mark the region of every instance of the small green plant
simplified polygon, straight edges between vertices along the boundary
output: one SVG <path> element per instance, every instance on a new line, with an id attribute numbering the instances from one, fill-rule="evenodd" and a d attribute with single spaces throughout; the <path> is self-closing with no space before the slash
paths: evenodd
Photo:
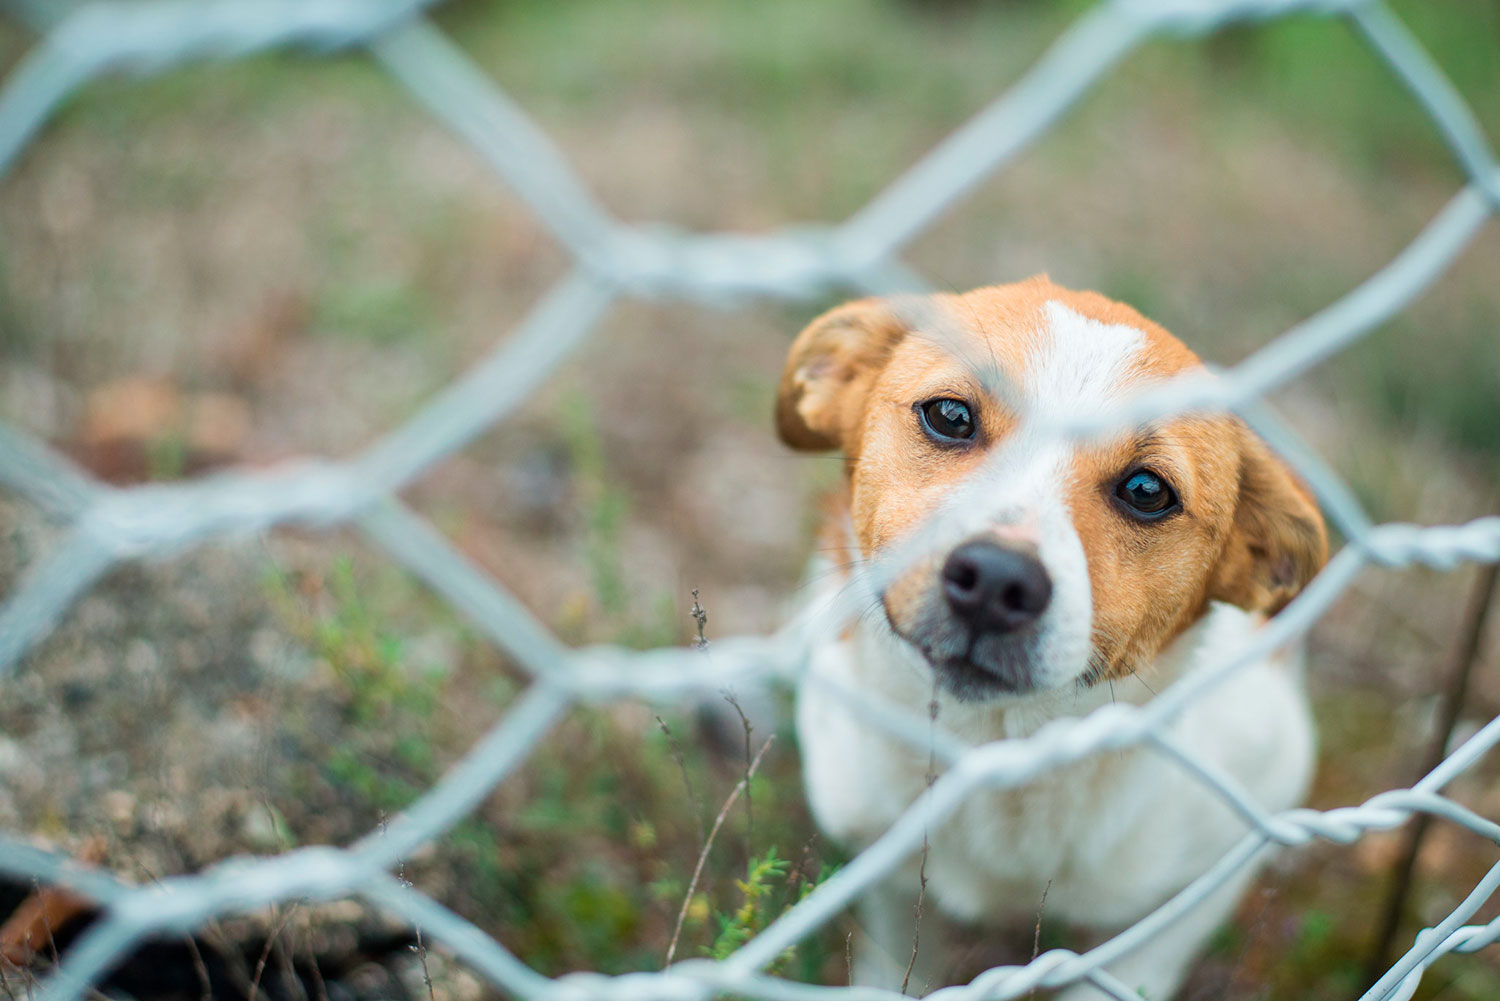
<path id="1" fill-rule="evenodd" d="M 743 901 L 733 912 L 717 914 L 719 929 L 718 936 L 706 952 L 716 960 L 724 960 L 767 924 L 766 913 L 769 900 L 779 887 L 771 881 L 784 884 L 789 862 L 778 857 L 774 845 L 762 855 L 750 858 L 745 879 L 735 882 Z"/>
<path id="2" fill-rule="evenodd" d="M 836 869 L 825 866 L 815 879 L 799 879 L 789 860 L 778 857 L 776 847 L 770 846 L 763 854 L 749 858 L 744 879 L 734 881 L 740 896 L 740 905 L 731 911 L 715 915 L 718 928 L 716 939 L 704 949 L 706 954 L 716 960 L 726 959 L 788 909 L 804 898 L 820 883 L 831 876 Z M 772 965 L 772 972 L 780 972 L 798 953 L 793 945 L 783 952 Z"/>
<path id="3" fill-rule="evenodd" d="M 420 722 L 435 710 L 445 672 L 433 667 L 422 668 L 409 664 L 405 638 L 388 624 L 388 620 L 371 607 L 356 578 L 352 559 L 343 555 L 334 561 L 324 584 L 332 606 L 325 612 L 299 616 L 297 634 L 311 645 L 312 652 L 324 660 L 348 688 L 352 721 L 359 724 L 387 723 L 396 715 Z M 402 757 L 415 758 L 421 755 L 407 741 Z M 279 594 L 289 596 L 290 590 L 283 586 Z M 411 736 L 402 729 L 395 736 Z"/>
<path id="4" fill-rule="evenodd" d="M 450 673 L 439 666 L 414 663 L 398 617 L 387 612 L 381 588 L 357 575 L 353 559 L 341 556 L 333 560 L 325 575 L 306 578 L 313 597 L 300 593 L 288 574 L 276 568 L 268 573 L 265 586 L 273 607 L 291 632 L 337 679 L 336 692 L 346 723 L 332 742 L 318 742 L 323 779 L 352 797 L 363 810 L 384 813 L 403 808 L 437 777 L 440 767 L 432 745 L 431 725 Z M 403 605 L 417 604 L 416 593 L 404 584 L 397 593 Z"/>
<path id="5" fill-rule="evenodd" d="M 397 279 L 350 278 L 345 281 L 332 281 L 320 292 L 315 305 L 316 327 L 345 336 L 366 339 L 378 344 L 387 345 L 420 337 L 423 331 L 432 328 L 434 307 L 421 289 Z"/>
<path id="6" fill-rule="evenodd" d="M 622 618 L 627 611 L 628 595 L 622 568 L 621 544 L 623 528 L 630 509 L 628 496 L 608 475 L 602 442 L 589 407 L 581 399 L 577 405 L 564 411 L 563 435 L 574 473 L 574 480 L 583 517 L 583 548 L 594 592 L 602 612 L 611 622 Z"/>
<path id="7" fill-rule="evenodd" d="M 1299 961 L 1308 962 L 1322 952 L 1330 942 L 1336 929 L 1336 924 L 1331 914 L 1321 910 L 1310 909 L 1303 914 L 1294 947 L 1294 953 Z"/>
<path id="8" fill-rule="evenodd" d="M 600 629 L 608 640 L 630 647 L 644 648 L 675 643 L 683 637 L 677 602 L 669 593 L 658 593 L 652 598 L 633 594 L 624 570 L 623 535 L 632 508 L 629 496 L 608 471 L 603 442 L 592 414 L 580 394 L 578 403 L 564 412 L 563 436 L 573 470 L 575 489 L 582 519 L 582 554 L 587 565 L 597 615 L 592 616 L 591 628 Z"/>
<path id="9" fill-rule="evenodd" d="M 180 430 L 173 430 L 153 438 L 147 442 L 146 457 L 148 478 L 154 481 L 168 481 L 180 479 L 186 471 L 188 450 L 186 441 Z"/>

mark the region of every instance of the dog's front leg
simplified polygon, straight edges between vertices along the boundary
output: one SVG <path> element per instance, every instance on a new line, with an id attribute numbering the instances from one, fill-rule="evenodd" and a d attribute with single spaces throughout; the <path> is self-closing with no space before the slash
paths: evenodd
<path id="1" fill-rule="evenodd" d="M 1261 854 L 1184 915 L 1134 950 L 1103 968 L 1131 993 L 1149 1001 L 1171 1001 L 1211 935 L 1232 916 L 1238 903 L 1255 877 L 1260 864 L 1266 856 Z M 1110 996 L 1085 981 L 1062 991 L 1055 1001 L 1102 1001 Z"/>
<path id="2" fill-rule="evenodd" d="M 905 991 L 914 996 L 920 996 L 947 983 L 935 974 L 942 968 L 938 961 L 938 922 L 930 919 L 922 923 L 931 935 L 919 935 L 918 912 L 920 877 L 916 864 L 903 867 L 865 892 L 858 901 L 856 913 L 860 934 L 853 947 L 852 983 L 858 985 Z M 929 897 L 922 905 L 929 910 L 932 902 Z"/>

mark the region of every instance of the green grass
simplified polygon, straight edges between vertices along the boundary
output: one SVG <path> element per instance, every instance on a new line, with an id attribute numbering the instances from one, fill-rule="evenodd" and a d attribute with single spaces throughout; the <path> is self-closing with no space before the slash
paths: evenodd
<path id="1" fill-rule="evenodd" d="M 658 589 L 643 592 L 628 579 L 623 538 L 632 509 L 631 498 L 610 468 L 603 438 L 585 392 L 572 393 L 569 406 L 563 411 L 558 429 L 570 464 L 580 522 L 580 550 L 588 570 L 591 592 L 588 604 L 571 609 L 561 624 L 566 635 L 578 642 L 602 639 L 641 649 L 683 642 L 686 636 L 686 620 L 680 615 L 679 602 L 670 592 Z"/>
<path id="2" fill-rule="evenodd" d="M 1215 93 L 1251 102 L 1339 147 L 1349 165 L 1367 164 L 1387 171 L 1393 165 L 1425 164 L 1431 167 L 1445 162 L 1449 156 L 1429 119 L 1356 28 L 1338 19 L 1294 17 L 1263 26 L 1235 28 L 1195 51 L 1201 75 L 1219 78 Z M 1495 57 L 1500 31 L 1500 10 L 1492 4 L 1461 3 L 1450 0 L 1393 4 L 1397 14 L 1431 52 L 1490 131 L 1500 127 L 1500 63 Z"/>
<path id="3" fill-rule="evenodd" d="M 1403 320 L 1380 332 L 1353 357 L 1352 387 L 1393 432 L 1424 432 L 1436 440 L 1447 440 L 1481 458 L 1492 468 L 1500 468 L 1500 353 L 1494 345 L 1494 319 L 1476 311 L 1467 322 L 1461 320 L 1450 329 L 1431 330 Z"/>
<path id="4" fill-rule="evenodd" d="M 658 969 L 708 826 L 743 773 L 743 762 L 723 759 L 694 738 L 695 723 L 678 713 L 661 712 L 672 739 L 653 716 L 578 707 L 476 811 L 438 840 L 435 850 L 405 863 L 410 878 L 493 934 L 531 966 L 551 976 L 586 967 L 613 974 Z M 339 828 L 375 828 L 427 790 L 514 698 L 520 682 L 485 652 L 473 663 L 465 641 L 460 664 L 428 665 L 413 653 L 412 634 L 433 628 L 433 619 L 466 636 L 432 595 L 383 563 L 350 553 L 321 568 L 269 570 L 263 588 L 287 631 L 300 639 L 330 682 L 330 708 L 303 707 L 283 723 L 302 755 L 295 803 L 271 804 L 292 813 L 285 837 L 309 822 L 302 805 L 332 800 L 348 815 Z M 688 910 L 677 956 L 718 955 L 755 934 L 828 874 L 839 859 L 819 845 L 803 805 L 791 737 L 784 733 L 749 786 L 754 821 L 744 799 L 726 816 Z M 842 932 L 834 926 L 778 959 L 778 969 L 814 980 L 842 964 Z M 642 639 L 627 598 L 614 590 L 611 635 L 593 622 L 594 638 L 628 643 Z M 595 582 L 616 589 L 617 558 L 607 534 L 594 542 Z M 575 476 L 602 477 L 603 459 L 580 430 Z M 470 704 L 478 695 L 495 708 L 476 716 Z M 328 708 L 339 722 L 335 733 L 328 732 Z M 784 859 L 774 845 L 796 845 Z M 509 678 L 495 689 L 497 669 Z"/>
<path id="5" fill-rule="evenodd" d="M 774 0 L 765 3 L 593 2 L 572 4 L 469 2 L 446 9 L 439 17 L 452 34 L 542 119 L 593 117 L 620 103 L 659 99 L 671 103 L 716 132 L 754 135 L 753 156 L 792 215 L 837 216 L 855 209 L 928 144 L 960 121 L 1013 77 L 1065 18 L 1041 5 L 988 5 L 974 15 L 979 21 L 927 17 L 910 5 L 839 0 L 816 3 Z M 889 127 L 893 114 L 905 119 L 901 127 Z"/>
<path id="6" fill-rule="evenodd" d="M 837 219 L 855 209 L 1023 72 L 1088 3 L 936 5 L 885 0 L 770 0 L 752 5 L 728 0 L 581 0 L 567 4 L 471 0 L 439 6 L 439 23 L 551 131 L 565 137 L 641 102 L 664 101 L 696 128 L 742 148 L 785 218 Z M 1353 27 L 1337 17 L 1300 16 L 1230 28 L 1203 41 L 1155 41 L 1089 94 L 1028 157 L 1067 169 L 1098 157 L 1112 118 L 1133 107 L 1173 108 L 1211 143 L 1231 146 L 1246 129 L 1272 122 L 1297 142 L 1333 155 L 1371 201 L 1387 199 L 1394 175 L 1458 181 L 1458 170 L 1429 120 Z M 95 83 L 69 102 L 52 129 L 86 131 L 111 146 L 147 143 L 166 152 L 135 160 L 119 178 L 138 206 L 169 208 L 208 204 L 223 178 L 210 159 L 171 155 L 170 122 L 241 133 L 277 131 L 317 93 L 360 105 L 354 132 L 378 134 L 397 122 L 426 114 L 369 60 L 355 54 L 314 58 L 292 49 L 221 64 L 192 64 L 160 75 Z M 463 245 L 471 216 L 458 204 L 412 195 L 373 158 L 309 224 L 322 264 L 312 283 L 315 329 L 386 343 L 414 338 L 439 351 L 457 269 L 441 248 Z M 1494 396 L 1491 304 L 1451 331 L 1450 369 L 1478 375 L 1455 390 L 1418 347 L 1374 358 L 1353 391 L 1393 423 L 1430 422 L 1461 446 L 1493 455 L 1498 434 L 1485 401 Z M 1493 135 L 1500 130 L 1500 8 L 1461 0 L 1403 0 L 1394 9 L 1430 49 Z M 1172 310 L 1162 295 L 1159 261 L 1124 257 L 1106 267 L 1098 285 L 1154 315 Z M 1336 265 L 1311 275 L 1267 261 L 1263 293 L 1311 308 L 1350 283 Z M 420 250 L 410 268 L 393 269 L 360 216 L 368 204 L 380 204 Z M 7 318 L 26 307 L 0 309 L 0 342 L 20 342 Z M 0 306 L 15 299 L 0 267 Z"/>
<path id="7" fill-rule="evenodd" d="M 440 714 L 454 665 L 425 663 L 411 654 L 406 630 L 412 628 L 413 609 L 430 610 L 433 602 L 399 575 L 358 569 L 352 556 L 335 558 L 325 575 L 316 578 L 272 568 L 267 571 L 264 588 L 284 628 L 304 644 L 333 683 L 340 720 L 336 740 L 326 740 L 326 723 L 312 706 L 292 724 L 305 741 L 314 775 L 304 776 L 303 782 L 322 782 L 331 786 L 362 821 L 404 808 L 439 776 L 441 770 L 433 746 L 442 730 Z"/>
<path id="8" fill-rule="evenodd" d="M 381 344 L 391 344 L 405 339 L 420 338 L 432 325 L 433 307 L 422 289 L 398 280 L 351 276 L 346 279 L 330 281 L 321 289 L 314 313 L 314 323 L 320 329 Z"/>
<path id="9" fill-rule="evenodd" d="M 443 8 L 439 16 L 455 37 L 528 103 L 588 113 L 632 95 L 659 96 L 679 105 L 727 114 L 753 128 L 778 160 L 832 157 L 840 178 L 835 211 L 859 204 L 907 154 L 913 120 L 936 132 L 957 125 L 1029 66 L 1087 3 L 976 4 L 956 10 L 890 0 L 769 1 L 752 5 L 725 0 L 650 2 L 505 3 L 472 1 Z M 1448 157 L 1428 120 L 1353 27 L 1340 19 L 1305 15 L 1227 29 L 1203 42 L 1155 41 L 1114 80 L 1086 97 L 1085 106 L 1133 101 L 1174 92 L 1208 100 L 1214 127 L 1234 128 L 1236 109 L 1267 109 L 1314 142 L 1327 141 L 1354 163 L 1441 163 Z M 1407 0 L 1394 9 L 1434 54 L 1491 130 L 1500 127 L 1500 60 L 1494 59 L 1500 16 L 1494 6 L 1456 0 Z M 843 156 L 839 138 L 846 130 L 865 144 L 860 156 Z M 786 178 L 805 184 L 805 171 Z"/>
<path id="10" fill-rule="evenodd" d="M 356 54 L 310 56 L 293 48 L 259 53 L 228 62 L 191 61 L 169 71 L 153 75 L 106 78 L 90 84 L 62 107 L 57 124 L 87 128 L 121 143 L 134 139 L 141 120 L 166 115 L 190 114 L 211 123 L 232 124 L 238 129 L 276 129 L 282 125 L 286 114 L 304 105 L 309 94 L 326 91 L 372 102 L 376 106 L 399 107 L 397 86 L 369 60 Z"/>

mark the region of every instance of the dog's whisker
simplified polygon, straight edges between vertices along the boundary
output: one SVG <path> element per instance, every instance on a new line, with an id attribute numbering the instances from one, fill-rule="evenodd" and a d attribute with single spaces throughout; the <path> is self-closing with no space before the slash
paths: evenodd
<path id="1" fill-rule="evenodd" d="M 1133 677 L 1154 696 L 1158 694 L 1154 688 L 1148 683 L 1144 679 L 1137 668 L 1132 668 L 1129 674 Z"/>

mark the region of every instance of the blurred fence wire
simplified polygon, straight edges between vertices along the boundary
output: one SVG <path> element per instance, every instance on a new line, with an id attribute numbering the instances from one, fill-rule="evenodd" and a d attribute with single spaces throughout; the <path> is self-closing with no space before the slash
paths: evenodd
<path id="1" fill-rule="evenodd" d="M 1246 819 L 1250 833 L 1210 870 L 1137 924 L 1088 953 L 1051 949 L 1024 966 L 994 968 L 941 997 L 1002 999 L 1086 979 L 1118 999 L 1134 996 L 1102 966 L 1158 932 L 1273 842 L 1296 846 L 1317 838 L 1347 843 L 1423 812 L 1500 843 L 1500 826 L 1441 795 L 1444 786 L 1500 741 L 1500 718 L 1490 722 L 1411 788 L 1387 791 L 1356 807 L 1266 814 L 1230 779 L 1194 764 L 1166 738 L 1161 724 L 1228 673 L 1305 632 L 1367 565 L 1452 567 L 1500 560 L 1500 516 L 1453 526 L 1373 525 L 1338 478 L 1261 409 L 1257 400 L 1382 324 L 1437 278 L 1500 207 L 1500 166 L 1468 106 L 1404 25 L 1383 4 L 1361 0 L 1107 0 L 1077 19 L 1021 80 L 842 224 L 797 226 L 766 235 L 693 234 L 611 218 L 536 124 L 423 15 L 423 0 L 125 0 L 76 6 L 50 25 L 0 89 L 0 173 L 9 168 L 68 95 L 104 73 L 153 73 L 190 60 L 232 58 L 276 46 L 365 50 L 431 112 L 472 145 L 570 251 L 575 267 L 487 358 L 385 438 L 352 457 L 123 489 L 100 483 L 18 429 L 0 424 L 0 482 L 67 526 L 59 544 L 30 567 L 0 610 L 0 679 L 53 628 L 74 601 L 116 563 L 288 524 L 319 528 L 351 523 L 467 615 L 533 678 L 530 688 L 450 772 L 389 825 L 346 848 L 308 847 L 139 887 L 8 837 L 0 838 L 0 873 L 70 887 L 100 903 L 104 915 L 71 948 L 40 996 L 47 1001 L 74 1001 L 148 935 L 192 931 L 214 918 L 294 899 L 361 898 L 419 927 L 508 994 L 531 1001 L 701 999 L 725 993 L 774 1001 L 896 998 L 895 992 L 800 985 L 762 972 L 787 948 L 813 932 L 919 848 L 927 824 L 939 822 L 975 791 L 1023 784 L 1048 769 L 1106 750 L 1142 744 L 1185 766 Z M 1027 740 L 940 749 L 948 770 L 888 833 L 725 961 L 686 960 L 654 974 L 540 976 L 489 936 L 390 873 L 396 862 L 456 823 L 513 770 L 564 713 L 580 702 L 717 690 L 737 679 L 795 676 L 813 631 L 838 625 L 805 617 L 774 636 L 718 641 L 707 660 L 695 649 L 570 649 L 396 496 L 405 485 L 501 419 L 576 348 L 618 297 L 638 296 L 730 304 L 752 296 L 801 300 L 833 288 L 880 292 L 924 287 L 897 256 L 908 241 L 1032 142 L 1120 60 L 1152 37 L 1203 35 L 1230 24 L 1295 15 L 1346 16 L 1428 112 L 1469 181 L 1392 262 L 1216 379 L 1178 380 L 1129 402 L 1104 419 L 1052 431 L 1082 437 L 1147 416 L 1202 409 L 1238 411 L 1309 480 L 1348 541 L 1311 586 L 1228 662 L 1188 678 L 1144 706 L 1108 705 L 1082 719 L 1056 722 Z M 1409 998 L 1428 966 L 1450 951 L 1471 952 L 1500 939 L 1500 922 L 1467 923 L 1500 884 L 1499 863 L 1443 921 L 1424 930 L 1364 998 Z M 925 749 L 934 741 L 925 721 L 871 704 L 870 721 Z M 39 4 L 20 12 L 40 24 Z"/>

